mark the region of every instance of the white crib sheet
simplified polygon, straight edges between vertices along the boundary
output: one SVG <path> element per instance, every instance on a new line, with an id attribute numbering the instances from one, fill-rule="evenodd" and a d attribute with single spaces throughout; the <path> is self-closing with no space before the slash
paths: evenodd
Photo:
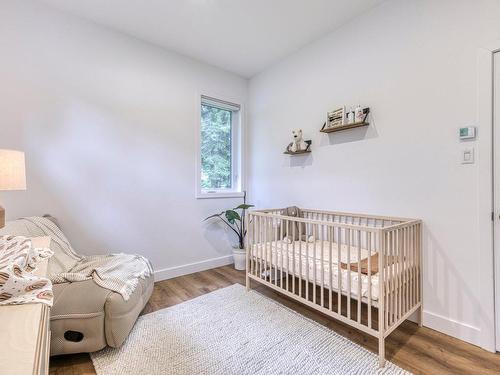
<path id="1" fill-rule="evenodd" d="M 323 286 L 329 289 L 332 285 L 332 291 L 338 291 L 338 248 L 336 243 L 318 240 L 314 242 L 296 241 L 292 243 L 278 240 L 276 241 L 253 245 L 252 254 L 256 259 L 262 261 L 262 266 L 264 270 L 264 259 L 269 267 L 277 268 L 278 279 L 282 268 L 284 278 L 286 271 L 290 275 L 294 274 L 295 276 L 311 282 L 315 280 L 317 285 L 321 286 L 322 278 L 321 262 L 323 258 Z M 350 282 L 351 298 L 358 299 L 358 282 L 361 277 L 361 299 L 366 302 L 369 297 L 369 291 L 370 279 L 368 275 L 350 270 Z M 358 263 L 358 248 L 351 246 L 349 255 L 347 245 L 341 245 L 340 258 L 342 263 Z M 371 295 L 372 301 L 377 301 L 379 296 L 379 275 L 374 273 L 371 277 Z M 346 296 L 349 289 L 348 282 L 348 270 L 341 267 L 341 285 L 342 293 Z M 366 259 L 369 253 L 367 249 L 359 248 L 360 260 Z M 330 244 L 332 256 L 332 271 L 330 280 Z M 377 251 L 372 251 L 373 256 Z M 295 249 L 295 258 L 293 255 Z"/>

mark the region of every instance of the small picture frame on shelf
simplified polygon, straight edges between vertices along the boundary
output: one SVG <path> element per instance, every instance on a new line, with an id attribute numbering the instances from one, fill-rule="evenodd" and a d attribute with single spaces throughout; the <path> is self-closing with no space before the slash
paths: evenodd
<path id="1" fill-rule="evenodd" d="M 345 120 L 346 112 L 345 106 L 342 107 L 337 109 L 333 111 L 327 112 L 327 117 L 326 121 L 325 128 L 329 129 L 337 126 L 341 126 L 345 124 L 346 118 Z"/>

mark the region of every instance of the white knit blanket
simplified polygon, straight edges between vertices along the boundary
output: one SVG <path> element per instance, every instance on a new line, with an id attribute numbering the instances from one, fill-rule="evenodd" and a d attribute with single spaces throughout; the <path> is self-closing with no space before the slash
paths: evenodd
<path id="1" fill-rule="evenodd" d="M 50 245 L 54 252 L 53 258 L 57 265 L 59 273 L 50 272 L 51 268 L 49 262 L 49 276 L 53 284 L 82 281 L 90 279 L 93 279 L 95 283 L 102 287 L 121 294 L 124 300 L 128 300 L 139 282 L 139 279 L 144 279 L 152 275 L 153 271 L 151 264 L 148 259 L 140 255 L 120 254 L 85 256 L 78 255 L 73 249 L 61 230 L 49 219 L 41 217 L 30 217 L 17 220 L 20 221 L 25 221 L 26 226 L 34 226 L 45 235 L 50 236 L 54 244 L 54 248 Z"/>
<path id="2" fill-rule="evenodd" d="M 51 281 L 55 284 L 67 282 L 71 282 L 82 281 L 92 279 L 101 287 L 114 291 L 122 295 L 124 300 L 128 300 L 130 296 L 134 291 L 140 279 L 144 279 L 152 274 L 152 269 L 148 260 L 142 256 L 119 253 L 119 254 L 88 256 L 82 258 L 72 269 L 67 272 L 52 276 Z"/>

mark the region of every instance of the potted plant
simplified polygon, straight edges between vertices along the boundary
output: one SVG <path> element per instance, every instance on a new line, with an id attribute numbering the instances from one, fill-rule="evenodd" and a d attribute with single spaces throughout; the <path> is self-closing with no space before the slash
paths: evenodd
<path id="1" fill-rule="evenodd" d="M 216 218 L 220 220 L 230 228 L 238 237 L 238 244 L 233 246 L 233 256 L 235 269 L 240 270 L 245 270 L 246 266 L 245 237 L 247 232 L 245 220 L 245 211 L 249 208 L 253 207 L 253 205 L 246 204 L 246 192 L 243 197 L 244 203 L 232 209 L 225 210 L 220 213 L 209 216 L 204 221 Z"/>

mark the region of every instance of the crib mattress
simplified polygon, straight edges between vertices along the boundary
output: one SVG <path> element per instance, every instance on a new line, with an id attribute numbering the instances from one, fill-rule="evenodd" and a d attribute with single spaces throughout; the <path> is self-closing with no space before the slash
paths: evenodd
<path id="1" fill-rule="evenodd" d="M 263 270 L 265 261 L 268 269 L 272 269 L 273 277 L 277 268 L 278 277 L 282 276 L 280 270 L 283 270 L 283 278 L 286 273 L 293 275 L 317 284 L 338 293 L 339 287 L 339 265 L 338 261 L 339 255 L 338 245 L 329 241 L 316 240 L 312 242 L 296 241 L 289 243 L 280 240 L 252 246 L 252 255 L 256 261 L 261 261 Z M 378 301 L 379 295 L 379 278 L 378 273 L 370 276 L 351 270 L 349 284 L 349 270 L 340 267 L 341 279 L 341 293 L 347 295 L 350 288 L 350 297 L 358 299 L 361 292 L 361 299 L 365 302 L 370 298 L 374 301 Z M 344 245 L 340 249 L 340 262 L 346 264 L 357 264 L 358 259 L 362 260 L 368 258 L 370 253 L 367 249 Z M 333 258 L 330 263 L 330 251 Z M 377 252 L 372 250 L 371 255 Z M 361 282 L 361 288 L 357 287 Z M 369 292 L 371 284 L 371 296 Z M 333 268 L 330 275 L 330 268 Z M 323 262 L 323 271 L 321 266 Z"/>

